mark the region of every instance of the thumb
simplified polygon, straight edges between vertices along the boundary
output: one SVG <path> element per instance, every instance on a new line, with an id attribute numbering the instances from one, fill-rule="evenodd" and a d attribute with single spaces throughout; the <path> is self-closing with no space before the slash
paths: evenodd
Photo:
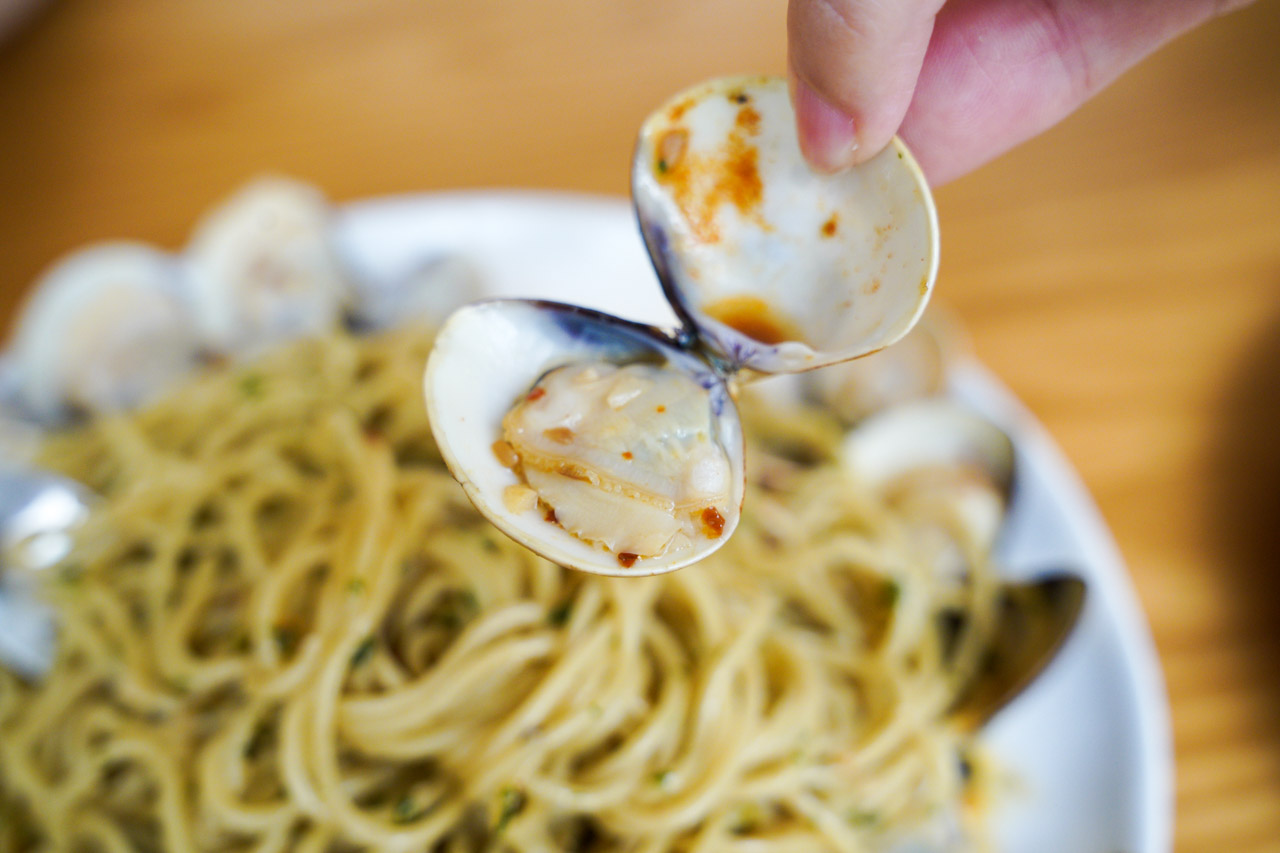
<path id="1" fill-rule="evenodd" d="M 788 11 L 789 67 L 801 149 L 814 168 L 834 172 L 871 158 L 885 147 L 900 125 L 913 95 L 936 15 L 944 0 L 790 0 Z"/>

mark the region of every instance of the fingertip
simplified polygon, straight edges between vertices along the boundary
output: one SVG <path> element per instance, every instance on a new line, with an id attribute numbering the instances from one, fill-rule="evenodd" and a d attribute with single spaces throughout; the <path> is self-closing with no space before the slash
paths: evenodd
<path id="1" fill-rule="evenodd" d="M 827 173 L 834 173 L 855 165 L 860 147 L 855 121 L 851 116 L 826 100 L 800 78 L 791 74 L 791 91 L 800 148 L 805 158 L 815 170 Z"/>

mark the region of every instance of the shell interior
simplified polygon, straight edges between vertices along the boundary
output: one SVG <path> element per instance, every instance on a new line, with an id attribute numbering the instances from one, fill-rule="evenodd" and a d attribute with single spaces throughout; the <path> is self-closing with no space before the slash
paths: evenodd
<path id="1" fill-rule="evenodd" d="M 679 94 L 651 116 L 642 127 L 633 163 L 632 192 L 642 233 L 669 301 L 730 364 L 768 373 L 806 370 L 867 354 L 893 343 L 911 328 L 927 302 L 936 275 L 938 238 L 936 212 L 927 184 L 913 158 L 899 140 L 865 164 L 833 176 L 812 172 L 800 152 L 785 80 L 766 77 L 718 78 Z"/>
<path id="2" fill-rule="evenodd" d="M 702 559 L 726 541 L 738 522 L 744 487 L 742 435 L 737 412 L 722 381 L 702 360 L 675 346 L 655 329 L 572 306 L 524 300 L 495 300 L 471 304 L 454 313 L 439 333 L 425 372 L 424 389 L 433 432 L 447 465 L 481 512 L 512 538 L 557 563 L 602 574 L 632 576 L 669 572 Z M 616 553 L 573 536 L 538 513 L 508 508 L 504 493 L 522 480 L 495 455 L 493 444 L 503 436 L 505 418 L 544 375 L 558 367 L 599 360 L 619 365 L 661 362 L 684 373 L 705 389 L 711 420 L 730 467 L 730 494 L 722 532 L 717 538 L 700 538 L 687 548 L 621 565 Z"/>

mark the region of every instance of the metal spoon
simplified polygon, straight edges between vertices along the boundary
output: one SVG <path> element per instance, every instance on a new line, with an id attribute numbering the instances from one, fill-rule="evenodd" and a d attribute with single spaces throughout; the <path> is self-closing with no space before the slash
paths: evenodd
<path id="1" fill-rule="evenodd" d="M 55 614 L 39 597 L 30 575 L 47 569 L 64 557 L 72 546 L 70 532 L 86 519 L 93 496 L 79 483 L 52 473 L 0 467 L 0 664 L 28 678 L 38 678 L 44 675 L 52 664 L 55 646 Z"/>
<path id="2" fill-rule="evenodd" d="M 985 657 L 977 673 L 957 698 L 946 715 L 956 726 L 969 731 L 977 730 L 1027 688 L 1054 657 L 1074 627 L 1084 604 L 1086 585 L 1080 577 L 1066 573 L 1050 573 L 1028 582 L 1008 582 L 1002 585 L 998 624 Z"/>

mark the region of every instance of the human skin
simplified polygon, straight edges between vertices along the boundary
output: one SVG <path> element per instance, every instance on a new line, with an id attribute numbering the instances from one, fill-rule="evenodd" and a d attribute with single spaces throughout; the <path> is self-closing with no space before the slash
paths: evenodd
<path id="1" fill-rule="evenodd" d="M 940 184 L 959 176 L 1055 124 L 1145 56 L 1178 35 L 1214 17 L 1248 4 L 1249 0 L 948 0 L 790 0 L 788 11 L 789 70 L 802 150 L 815 169 L 838 171 L 875 156 L 897 132 L 912 149 L 932 184 Z"/>

